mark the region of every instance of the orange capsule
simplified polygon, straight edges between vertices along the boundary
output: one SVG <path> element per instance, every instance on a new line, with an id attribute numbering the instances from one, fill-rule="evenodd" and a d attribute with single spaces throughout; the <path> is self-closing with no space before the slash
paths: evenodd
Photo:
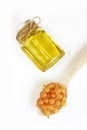
<path id="1" fill-rule="evenodd" d="M 44 98 L 43 100 L 46 105 L 48 102 L 49 102 L 47 98 Z"/>
<path id="2" fill-rule="evenodd" d="M 52 96 L 48 93 L 46 97 L 48 99 L 52 98 L 50 97 Z"/>
<path id="3" fill-rule="evenodd" d="M 50 90 L 51 89 L 46 86 L 44 89 L 44 90 L 47 94 Z"/>
<path id="4" fill-rule="evenodd" d="M 62 101 L 61 104 L 61 106 L 66 106 L 66 101 Z"/>
<path id="5" fill-rule="evenodd" d="M 61 90 L 62 93 L 66 93 L 66 89 L 62 87 Z"/>
<path id="6" fill-rule="evenodd" d="M 52 104 L 56 103 L 55 102 L 55 100 L 53 99 L 49 99 L 49 103 Z"/>
<path id="7" fill-rule="evenodd" d="M 51 98 L 55 98 L 56 97 L 55 93 L 52 93 L 51 96 Z"/>
<path id="8" fill-rule="evenodd" d="M 66 96 L 63 95 L 62 100 L 62 101 L 66 101 Z"/>
<path id="9" fill-rule="evenodd" d="M 44 115 L 46 115 L 49 119 L 50 111 L 49 110 L 45 110 L 43 111 Z"/>
<path id="10" fill-rule="evenodd" d="M 63 95 L 61 94 L 59 94 L 57 95 L 58 99 L 62 99 Z"/>
<path id="11" fill-rule="evenodd" d="M 54 113 L 57 113 L 58 112 L 58 108 L 55 108 L 54 111 Z"/>
<path id="12" fill-rule="evenodd" d="M 48 88 L 51 88 L 49 89 L 54 88 L 55 84 L 54 83 L 50 83 L 46 86 L 48 86 Z"/>
<path id="13" fill-rule="evenodd" d="M 39 107 L 43 110 L 47 109 L 46 105 L 44 104 L 43 104 Z"/>
<path id="14" fill-rule="evenodd" d="M 43 104 L 43 100 L 38 99 L 37 102 L 37 106 L 39 106 Z"/>
<path id="15" fill-rule="evenodd" d="M 45 91 L 42 91 L 40 94 L 41 97 L 46 97 L 47 96 Z"/>
<path id="16" fill-rule="evenodd" d="M 60 100 L 56 100 L 55 103 L 56 106 L 59 106 L 60 104 Z"/>

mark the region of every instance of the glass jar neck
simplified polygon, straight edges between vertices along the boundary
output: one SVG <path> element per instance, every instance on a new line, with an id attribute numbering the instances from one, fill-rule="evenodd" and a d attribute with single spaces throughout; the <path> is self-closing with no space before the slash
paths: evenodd
<path id="1" fill-rule="evenodd" d="M 23 39 L 24 39 L 28 37 L 28 36 L 33 34 L 36 30 L 40 28 L 38 25 L 39 24 L 34 23 L 36 22 L 32 20 L 30 21 L 25 22 L 25 24 L 18 33 L 17 32 L 16 39 L 20 42 L 18 43 L 23 43 L 21 42 L 22 40 Z"/>

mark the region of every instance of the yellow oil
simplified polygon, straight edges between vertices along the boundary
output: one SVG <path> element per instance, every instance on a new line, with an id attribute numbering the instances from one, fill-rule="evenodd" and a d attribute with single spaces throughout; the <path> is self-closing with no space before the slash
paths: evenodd
<path id="1" fill-rule="evenodd" d="M 61 59 L 61 56 L 62 58 L 64 54 L 65 54 L 63 50 L 57 45 L 56 44 L 47 33 L 43 30 L 37 30 L 35 33 L 30 36 L 24 41 L 23 40 L 23 44 L 21 44 L 21 47 L 23 51 L 27 54 L 36 65 L 37 67 L 43 71 L 45 71 L 55 64 L 55 63 Z"/>

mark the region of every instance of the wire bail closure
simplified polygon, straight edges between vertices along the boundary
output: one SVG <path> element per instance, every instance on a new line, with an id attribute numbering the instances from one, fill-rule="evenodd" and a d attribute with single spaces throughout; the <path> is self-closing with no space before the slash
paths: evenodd
<path id="1" fill-rule="evenodd" d="M 21 38 L 22 40 L 25 36 L 27 39 L 28 34 L 29 34 L 33 33 L 36 29 L 40 28 L 39 25 L 41 22 L 41 21 L 40 17 L 37 16 L 35 17 L 31 20 L 28 20 L 24 22 L 24 25 L 21 30 L 17 33 L 16 38 L 21 44 Z M 39 20 L 38 21 L 38 22 L 35 21 Z"/>

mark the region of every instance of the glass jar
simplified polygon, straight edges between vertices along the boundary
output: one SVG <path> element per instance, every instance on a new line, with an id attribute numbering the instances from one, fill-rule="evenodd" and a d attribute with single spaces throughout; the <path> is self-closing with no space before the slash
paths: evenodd
<path id="1" fill-rule="evenodd" d="M 19 42 L 22 49 L 33 62 L 40 70 L 45 71 L 51 67 L 64 56 L 65 52 L 61 49 L 59 45 L 56 44 L 46 31 L 39 27 L 37 23 L 35 21 L 35 17 L 34 19 L 27 21 L 20 31 L 18 33 L 16 37 L 16 38 Z"/>

